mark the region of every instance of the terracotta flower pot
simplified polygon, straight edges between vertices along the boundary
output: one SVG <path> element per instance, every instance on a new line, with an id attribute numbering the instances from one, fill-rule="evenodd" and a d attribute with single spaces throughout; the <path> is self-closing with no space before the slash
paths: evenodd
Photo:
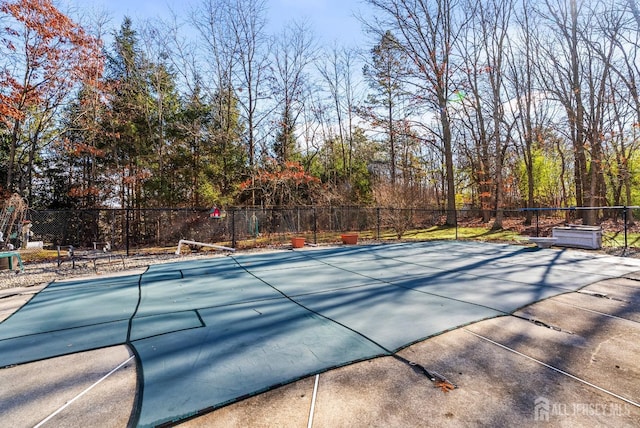
<path id="1" fill-rule="evenodd" d="M 303 237 L 292 237 L 291 239 L 293 248 L 303 248 L 305 243 L 305 238 Z"/>
<path id="2" fill-rule="evenodd" d="M 342 234 L 341 237 L 343 244 L 352 245 L 358 244 L 357 243 L 358 235 L 356 234 Z"/>

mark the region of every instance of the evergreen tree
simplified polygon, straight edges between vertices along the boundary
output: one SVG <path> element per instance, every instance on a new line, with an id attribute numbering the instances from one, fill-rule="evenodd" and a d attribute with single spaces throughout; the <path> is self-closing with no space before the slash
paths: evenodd
<path id="1" fill-rule="evenodd" d="M 214 93 L 213 100 L 207 101 L 198 86 L 184 102 L 180 112 L 169 131 L 173 149 L 172 178 L 183 186 L 176 188 L 176 195 L 181 195 L 178 199 L 192 206 L 224 205 L 233 203 L 240 183 L 248 177 L 246 151 L 242 144 L 243 129 L 236 100 L 230 85 Z"/>
<path id="2" fill-rule="evenodd" d="M 209 157 L 206 151 L 208 136 L 208 130 L 211 125 L 212 119 L 211 105 L 207 104 L 198 85 L 193 92 L 183 100 L 176 119 L 168 129 L 168 138 L 172 141 L 171 173 L 170 177 L 175 186 L 175 200 L 182 204 L 196 207 L 209 202 L 204 194 L 209 193 L 203 190 L 207 182 L 202 180 L 202 165 L 206 164 Z"/>
<path id="3" fill-rule="evenodd" d="M 138 40 L 130 19 L 126 17 L 119 31 L 114 38 L 113 51 L 107 56 L 106 77 L 109 105 L 103 124 L 105 139 L 103 143 L 109 160 L 112 175 L 119 178 L 113 185 L 119 189 L 119 203 L 124 207 L 141 207 L 142 184 L 151 174 L 145 163 L 145 158 L 152 154 L 152 145 L 148 143 L 152 138 L 147 121 L 146 108 L 151 103 L 150 89 L 146 81 L 145 64 L 143 56 L 138 47 Z"/>
<path id="4" fill-rule="evenodd" d="M 398 42 L 391 32 L 387 31 L 382 37 L 380 41 L 372 50 L 372 62 L 364 67 L 364 75 L 373 91 L 367 98 L 367 106 L 359 111 L 368 120 L 374 129 L 380 129 L 386 141 L 386 155 L 388 156 L 389 174 L 390 183 L 394 185 L 397 181 L 399 158 L 401 151 L 399 145 L 402 139 L 399 127 L 406 115 L 402 108 L 406 92 L 404 88 L 403 81 L 406 76 L 407 57 L 398 48 Z"/>
<path id="5" fill-rule="evenodd" d="M 143 164 L 148 170 L 150 175 L 143 183 L 143 197 L 147 206 L 173 206 L 181 202 L 175 196 L 182 183 L 173 181 L 172 177 L 174 166 L 172 161 L 177 146 L 184 142 L 170 139 L 170 129 L 174 126 L 174 122 L 179 120 L 180 100 L 176 87 L 175 76 L 166 64 L 156 64 L 147 61 L 146 67 L 147 75 L 145 81 L 148 85 L 149 91 L 149 102 L 146 106 L 145 116 L 146 120 L 146 131 L 142 134 L 148 136 L 151 151 Z"/>
<path id="6" fill-rule="evenodd" d="M 275 157 L 278 162 L 282 164 L 294 160 L 298 160 L 299 156 L 295 157 L 296 141 L 294 132 L 295 130 L 295 124 L 293 119 L 291 110 L 285 107 L 281 117 L 273 148 L 275 153 Z"/>
<path id="7" fill-rule="evenodd" d="M 111 195 L 109 188 L 105 186 L 104 163 L 104 153 L 97 145 L 100 133 L 99 119 L 103 113 L 105 105 L 100 99 L 100 92 L 96 86 L 85 85 L 66 109 L 62 121 L 64 131 L 62 138 L 50 151 L 49 167 L 43 170 L 43 182 L 52 190 L 41 195 L 43 206 L 61 208 L 94 208 L 104 205 Z"/>
<path id="8" fill-rule="evenodd" d="M 243 137 L 247 132 L 241 117 L 238 99 L 230 83 L 222 86 L 214 96 L 212 112 L 213 116 L 212 128 L 210 130 L 212 136 L 214 163 L 219 164 L 216 176 L 211 177 L 218 186 L 220 203 L 231 203 L 233 198 L 237 195 L 239 183 L 250 174 L 247 168 L 248 160 L 247 153 L 243 144 Z"/>

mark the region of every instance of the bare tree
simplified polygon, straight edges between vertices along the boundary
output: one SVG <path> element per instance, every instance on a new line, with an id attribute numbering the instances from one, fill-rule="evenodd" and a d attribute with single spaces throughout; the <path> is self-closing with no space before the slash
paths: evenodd
<path id="1" fill-rule="evenodd" d="M 540 75 L 546 91 L 561 103 L 564 107 L 568 122 L 568 136 L 574 148 L 574 173 L 576 200 L 578 206 L 601 206 L 605 196 L 605 186 L 602 168 L 603 162 L 602 130 L 604 109 L 608 95 L 608 77 L 611 72 L 611 66 L 589 47 L 593 43 L 600 43 L 608 58 L 613 52 L 613 41 L 600 38 L 597 42 L 593 37 L 598 37 L 598 33 L 590 31 L 595 27 L 597 17 L 606 12 L 603 3 L 595 4 L 593 8 L 576 0 L 546 0 L 543 8 L 538 11 L 549 29 L 547 41 L 541 46 Z M 587 224 L 594 224 L 596 220 L 596 210 L 584 210 L 583 221 Z"/>
<path id="2" fill-rule="evenodd" d="M 551 117 L 548 113 L 554 110 L 549 109 L 545 93 L 537 86 L 539 69 L 536 65 L 537 44 L 539 43 L 539 32 L 536 20 L 537 16 L 532 12 L 531 0 L 523 0 L 513 21 L 517 24 L 517 33 L 513 36 L 514 42 L 506 52 L 507 70 L 505 75 L 513 95 L 510 105 L 510 112 L 515 122 L 516 137 L 514 142 L 516 149 L 520 152 L 522 161 L 525 165 L 527 184 L 525 204 L 525 208 L 534 208 L 538 205 L 535 199 L 534 152 L 538 147 L 541 136 L 551 123 Z M 567 202 L 564 174 L 560 178 L 562 204 Z M 526 224 L 531 224 L 533 211 L 529 210 L 526 214 Z M 558 149 L 558 155 L 563 156 L 562 152 Z"/>
<path id="3" fill-rule="evenodd" d="M 534 27 L 530 25 L 530 8 L 527 0 L 523 0 L 520 15 L 516 19 L 521 30 L 519 48 L 510 50 L 507 58 L 509 71 L 508 75 L 514 92 L 516 103 L 514 114 L 517 119 L 520 144 L 515 145 L 521 149 L 527 176 L 527 189 L 526 208 L 533 208 L 535 204 L 534 198 L 533 153 L 534 137 L 533 133 L 535 116 L 534 115 L 535 90 L 533 84 L 534 74 L 533 47 Z M 533 212 L 529 210 L 526 215 L 526 224 L 531 224 Z"/>
<path id="4" fill-rule="evenodd" d="M 338 151 L 344 171 L 344 179 L 349 183 L 353 169 L 354 145 L 354 123 L 355 95 L 357 91 L 357 87 L 354 76 L 354 70 L 357 58 L 356 52 L 352 49 L 335 47 L 326 51 L 323 58 L 318 64 L 318 71 L 321 77 L 323 87 L 328 94 L 329 102 L 332 106 L 331 119 L 335 121 L 335 126 L 328 130 L 325 142 L 331 144 L 337 142 L 338 148 L 333 147 Z"/>
<path id="5" fill-rule="evenodd" d="M 456 197 L 454 163 L 454 150 L 448 101 L 451 94 L 456 88 L 453 77 L 454 65 L 452 57 L 452 50 L 464 24 L 456 10 L 463 6 L 458 0 L 364 0 L 380 12 L 379 17 L 372 21 L 362 21 L 367 29 L 379 38 L 388 31 L 392 32 L 398 41 L 398 48 L 404 51 L 413 67 L 415 77 L 410 81 L 414 84 L 416 93 L 425 101 L 439 121 L 439 128 L 436 134 L 440 141 L 445 163 L 447 224 L 453 226 L 456 222 Z"/>
<path id="6" fill-rule="evenodd" d="M 204 0 L 202 4 L 192 15 L 192 21 L 203 37 L 205 45 L 207 62 L 211 65 L 209 79 L 203 77 L 202 81 L 213 79 L 210 97 L 220 103 L 218 110 L 227 113 L 226 123 L 231 133 L 237 122 L 232 117 L 236 104 L 239 108 L 243 124 L 245 128 L 243 134 L 251 177 L 255 176 L 256 158 L 260 144 L 264 142 L 268 132 L 266 120 L 271 110 L 264 105 L 270 96 L 267 86 L 269 76 L 268 63 L 268 49 L 269 38 L 266 33 L 266 2 L 262 0 Z M 255 196 L 251 202 L 255 205 Z M 207 70 L 205 62 L 202 67 Z"/>
<path id="7" fill-rule="evenodd" d="M 639 9 L 636 1 L 634 0 L 628 0 L 628 4 L 632 15 L 636 23 L 638 28 L 640 28 L 640 9 Z"/>
<path id="8" fill-rule="evenodd" d="M 237 85 L 238 97 L 240 107 L 246 122 L 246 140 L 249 163 L 249 168 L 253 171 L 256 164 L 256 153 L 260 140 L 260 132 L 269 113 L 259 109 L 261 103 L 269 98 L 269 94 L 265 85 L 268 79 L 268 45 L 269 39 L 266 33 L 266 0 L 227 0 L 229 4 L 229 18 L 228 23 L 235 40 L 235 53 L 238 63 L 234 71 L 234 81 Z"/>
<path id="9" fill-rule="evenodd" d="M 303 23 L 292 23 L 283 30 L 273 45 L 271 73 L 272 79 L 272 93 L 278 107 L 280 118 L 274 149 L 277 158 L 282 164 L 291 159 L 296 145 L 295 128 L 304 105 L 303 98 L 308 92 L 305 87 L 310 84 L 308 72 L 308 67 L 315 59 L 316 54 L 314 40 L 308 27 Z"/>
<path id="10" fill-rule="evenodd" d="M 503 184 L 503 176 L 505 153 L 512 124 L 505 124 L 504 104 L 508 101 L 503 95 L 505 82 L 503 77 L 506 66 L 504 56 L 507 46 L 507 36 L 513 10 L 513 0 L 492 0 L 484 7 L 480 8 L 480 16 L 483 21 L 482 26 L 483 44 L 487 59 L 487 73 L 491 94 L 491 112 L 493 128 L 495 182 L 495 205 L 496 215 L 492 229 L 502 229 L 502 223 L 504 215 L 503 208 L 504 191 Z"/>
<path id="11" fill-rule="evenodd" d="M 510 27 L 513 8 L 513 0 L 486 0 L 479 2 L 472 2 L 467 5 L 468 22 L 464 37 L 458 39 L 458 49 L 465 64 L 464 68 L 466 76 L 464 84 L 470 91 L 469 99 L 460 99 L 463 112 L 470 117 L 466 122 L 471 136 L 476 143 L 477 161 L 473 162 L 476 166 L 473 171 L 479 186 L 484 220 L 488 221 L 488 208 L 492 206 L 496 213 L 493 228 L 502 229 L 504 192 L 503 183 L 503 170 L 510 132 L 507 131 L 513 126 L 512 117 L 507 124 L 504 105 L 508 103 L 509 94 L 505 94 L 505 82 L 504 75 L 506 68 L 505 56 L 509 46 L 507 36 Z"/>
<path id="12" fill-rule="evenodd" d="M 635 0 L 630 0 L 621 8 L 614 8 L 599 23 L 598 28 L 605 36 L 615 44 L 616 53 L 610 64 L 617 83 L 608 85 L 612 88 L 610 105 L 615 111 L 614 118 L 617 125 L 609 135 L 614 144 L 615 156 L 625 195 L 625 204 L 632 205 L 632 161 L 638 149 L 637 130 L 640 123 L 640 95 L 639 91 L 640 79 L 640 14 Z M 603 61 L 609 61 L 607 53 L 598 43 L 591 46 Z M 633 216 L 631 210 L 629 220 L 633 223 Z"/>

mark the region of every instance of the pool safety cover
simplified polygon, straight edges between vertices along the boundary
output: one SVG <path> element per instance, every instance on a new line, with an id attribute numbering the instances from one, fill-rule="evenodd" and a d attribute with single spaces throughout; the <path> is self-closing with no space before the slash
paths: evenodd
<path id="1" fill-rule="evenodd" d="M 552 250 L 506 245 L 452 241 L 423 243 L 350 246 L 228 256 L 150 266 L 144 274 L 52 283 L 0 325 L 0 367 L 120 344 L 129 344 L 137 356 L 141 382 L 134 424 L 145 427 L 174 422 L 314 374 L 354 362 L 391 354 L 413 343 L 454 328 L 488 318 L 504 315 L 541 299 L 576 290 L 603 279 L 620 276 L 640 269 L 637 261 L 564 250 Z"/>

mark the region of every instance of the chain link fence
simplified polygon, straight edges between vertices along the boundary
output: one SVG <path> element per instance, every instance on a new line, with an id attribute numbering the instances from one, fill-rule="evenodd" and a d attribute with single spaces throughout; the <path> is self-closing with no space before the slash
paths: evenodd
<path id="1" fill-rule="evenodd" d="M 180 239 L 241 248 L 287 245 L 293 236 L 303 236 L 311 244 L 340 243 L 340 233 L 357 232 L 362 240 L 433 239 L 504 239 L 505 232 L 511 232 L 515 236 L 551 236 L 552 228 L 568 224 L 581 224 L 584 209 L 570 208 L 549 208 L 533 210 L 505 210 L 501 234 L 490 230 L 495 213 L 469 209 L 456 211 L 456 227 L 446 226 L 447 211 L 441 209 L 419 208 L 410 209 L 352 206 L 318 207 L 301 206 L 289 208 L 232 208 L 224 210 L 200 209 L 107 209 L 85 210 L 29 210 L 26 217 L 28 226 L 10 244 L 25 251 L 25 261 L 59 258 L 59 250 L 67 252 L 69 248 L 116 252 L 123 255 L 168 253 L 174 251 Z M 640 231 L 633 220 L 640 217 L 640 207 L 608 207 L 594 209 L 594 216 L 603 233 L 603 246 L 616 249 L 640 248 Z"/>

